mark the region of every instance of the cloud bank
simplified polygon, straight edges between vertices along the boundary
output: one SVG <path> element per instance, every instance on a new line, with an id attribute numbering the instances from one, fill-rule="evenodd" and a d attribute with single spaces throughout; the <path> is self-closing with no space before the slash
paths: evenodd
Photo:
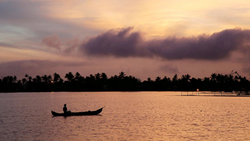
<path id="1" fill-rule="evenodd" d="M 250 30 L 234 29 L 228 29 L 208 35 L 202 35 L 194 37 L 182 37 L 184 38 L 169 37 L 163 38 L 165 39 L 143 40 L 142 33 L 132 31 L 133 28 L 124 28 L 126 29 L 111 30 L 97 36 L 89 39 L 85 42 L 81 44 L 79 50 L 84 53 L 90 56 L 103 56 L 126 57 L 157 57 L 162 59 L 173 60 L 190 59 L 213 60 L 218 60 L 222 59 L 229 58 L 233 51 L 249 52 L 247 47 L 249 46 L 250 40 Z"/>

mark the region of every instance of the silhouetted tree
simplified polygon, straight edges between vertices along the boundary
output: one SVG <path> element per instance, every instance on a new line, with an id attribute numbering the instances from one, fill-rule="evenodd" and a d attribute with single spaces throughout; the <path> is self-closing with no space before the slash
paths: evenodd
<path id="1" fill-rule="evenodd" d="M 124 72 L 120 72 L 119 77 L 120 79 L 124 79 L 125 75 L 125 73 Z"/>
<path id="2" fill-rule="evenodd" d="M 70 72 L 66 74 L 65 77 L 66 78 L 67 78 L 70 83 L 72 81 L 74 77 L 72 73 L 73 72 Z"/>
<path id="3" fill-rule="evenodd" d="M 36 77 L 38 83 L 41 83 L 42 82 L 42 78 L 38 75 Z"/>
<path id="4" fill-rule="evenodd" d="M 55 83 L 60 81 L 61 79 L 60 75 L 56 73 L 54 73 L 54 79 L 53 80 Z"/>
<path id="5" fill-rule="evenodd" d="M 213 73 L 210 77 L 198 78 L 191 77 L 189 74 L 184 75 L 179 79 L 176 73 L 172 79 L 165 76 L 162 80 L 160 76 L 156 77 L 154 81 L 149 78 L 142 82 L 137 78 L 130 75 L 126 76 L 124 72 L 120 72 L 119 75 L 115 75 L 108 78 L 105 73 L 98 73 L 94 75 L 91 74 L 85 78 L 78 72 L 74 75 L 70 72 L 65 75 L 67 81 L 63 81 L 58 73 L 54 73 L 53 77 L 50 75 L 37 76 L 33 78 L 27 74 L 21 80 L 17 80 L 16 76 L 7 76 L 0 79 L 0 92 L 5 92 L 28 91 L 168 91 L 166 90 L 173 91 L 181 90 L 184 91 L 194 91 L 198 89 L 202 91 L 230 91 L 234 90 L 239 91 L 249 91 L 250 81 L 245 77 L 240 76 L 237 72 L 229 74 L 224 75 L 219 73 Z"/>

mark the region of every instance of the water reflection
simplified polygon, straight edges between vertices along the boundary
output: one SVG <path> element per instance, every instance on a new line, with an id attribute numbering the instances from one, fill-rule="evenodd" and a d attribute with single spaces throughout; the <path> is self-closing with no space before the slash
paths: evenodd
<path id="1" fill-rule="evenodd" d="M 250 140 L 250 113 L 250 105 L 249 98 L 245 97 L 231 97 L 179 96 L 181 93 L 151 92 L 128 92 L 120 93 L 116 92 L 94 93 L 65 93 L 38 93 L 0 94 L 0 132 L 1 140 L 105 140 L 197 140 Z M 90 109 L 97 109 L 106 104 L 105 110 L 100 115 L 90 116 L 85 116 L 53 117 L 50 112 L 51 110 L 58 111 L 62 111 L 62 105 L 65 103 L 70 106 L 70 111 L 87 111 Z"/>

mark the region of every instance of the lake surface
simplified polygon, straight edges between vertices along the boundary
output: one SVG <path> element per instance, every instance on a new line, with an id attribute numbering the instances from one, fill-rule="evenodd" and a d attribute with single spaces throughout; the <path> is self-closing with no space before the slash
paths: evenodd
<path id="1" fill-rule="evenodd" d="M 56 92 L 54 93 L 0 93 L 0 140 L 6 141 L 11 140 L 55 140 L 66 141 L 70 140 L 77 141 L 155 141 L 164 141 L 173 140 L 184 141 L 188 140 L 201 141 L 232 141 L 237 140 L 239 141 L 250 140 L 250 97 L 202 96 L 183 96 L 178 92 Z M 50 111 L 63 112 L 62 107 L 66 103 L 69 111 L 79 111 L 96 110 L 105 106 L 100 116 L 84 116 L 60 117 L 53 117 Z"/>

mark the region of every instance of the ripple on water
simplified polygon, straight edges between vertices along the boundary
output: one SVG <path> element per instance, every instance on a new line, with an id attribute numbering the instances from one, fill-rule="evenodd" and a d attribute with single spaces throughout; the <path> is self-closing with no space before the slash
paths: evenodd
<path id="1" fill-rule="evenodd" d="M 169 92 L 170 93 L 161 92 L 132 92 L 84 93 L 68 93 L 38 93 L 0 94 L 0 132 L 1 140 L 80 140 L 98 140 L 102 141 L 123 140 L 164 140 L 162 141 L 171 140 L 210 140 L 208 141 L 220 140 L 224 141 L 231 140 L 250 140 L 250 107 L 250 103 L 248 98 L 228 97 L 198 97 L 187 97 L 175 96 L 179 93 Z M 52 117 L 50 111 L 52 110 L 60 112 L 64 103 L 67 103 L 68 108 L 72 111 L 77 111 L 94 110 L 104 106 L 102 116 L 94 116 L 58 117 Z"/>

